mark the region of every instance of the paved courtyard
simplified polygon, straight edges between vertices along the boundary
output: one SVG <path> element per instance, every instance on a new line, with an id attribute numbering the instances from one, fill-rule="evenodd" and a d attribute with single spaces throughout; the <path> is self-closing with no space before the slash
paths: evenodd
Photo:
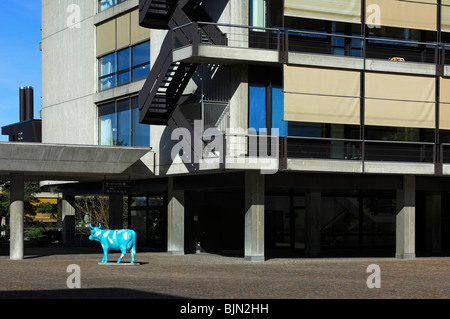
<path id="1" fill-rule="evenodd" d="M 157 252 L 138 252 L 136 258 L 137 266 L 98 265 L 102 255 L 100 249 L 86 248 L 87 249 L 35 248 L 25 249 L 26 258 L 21 261 L 9 261 L 8 251 L 4 247 L 0 251 L 0 299 L 17 298 L 103 298 L 107 299 L 122 298 L 142 298 L 159 299 L 180 298 L 209 299 L 339 299 L 404 299 L 450 299 L 450 257 L 417 258 L 413 260 L 399 260 L 392 258 L 273 258 L 263 262 L 254 263 L 244 262 L 242 257 L 223 256 L 212 254 L 191 254 L 180 256 L 169 256 L 165 253 Z M 370 264 L 379 265 L 381 287 L 369 289 L 367 285 L 367 278 L 372 274 L 365 271 Z M 67 271 L 71 264 L 79 265 L 81 288 L 68 289 L 67 280 L 72 273 Z M 110 254 L 109 261 L 116 261 L 120 254 Z M 123 261 L 130 262 L 128 254 Z"/>

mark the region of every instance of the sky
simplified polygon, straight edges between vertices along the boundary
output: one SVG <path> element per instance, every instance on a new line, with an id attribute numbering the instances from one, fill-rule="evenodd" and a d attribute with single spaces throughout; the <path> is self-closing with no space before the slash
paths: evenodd
<path id="1" fill-rule="evenodd" d="M 0 0 L 0 127 L 19 122 L 19 87 L 32 86 L 34 89 L 34 119 L 40 119 L 42 89 L 41 70 L 41 53 L 39 47 L 41 39 L 41 0 Z M 0 135 L 0 142 L 8 141 L 8 136 Z"/>

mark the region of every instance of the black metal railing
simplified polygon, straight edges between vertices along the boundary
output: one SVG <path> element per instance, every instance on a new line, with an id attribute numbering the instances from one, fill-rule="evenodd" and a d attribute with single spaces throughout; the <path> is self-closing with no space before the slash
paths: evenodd
<path id="1" fill-rule="evenodd" d="M 323 138 L 288 137 L 286 147 L 283 153 L 289 158 L 320 159 L 331 159 L 354 160 L 362 160 L 362 141 L 358 140 L 343 139 Z"/>
<path id="2" fill-rule="evenodd" d="M 350 139 L 324 138 L 293 137 L 285 137 L 283 141 L 279 143 L 283 145 L 283 150 L 280 154 L 288 158 L 317 159 L 329 159 L 367 161 L 403 162 L 420 163 L 437 163 L 438 158 L 437 153 L 437 148 L 435 143 L 427 142 L 389 141 L 358 140 Z M 444 150 L 441 162 L 450 162 L 450 144 L 446 144 Z"/>
<path id="3" fill-rule="evenodd" d="M 393 162 L 434 164 L 443 163 L 450 163 L 450 144 L 440 144 L 440 156 L 438 156 L 438 148 L 435 143 L 425 142 L 391 141 L 358 140 L 354 139 L 303 137 L 284 137 L 250 134 L 218 134 L 214 139 L 220 138 L 220 144 L 217 139 L 215 145 L 220 145 L 221 148 L 208 153 L 203 153 L 203 158 L 219 157 L 224 160 L 226 156 L 240 158 L 255 158 L 278 157 L 282 168 L 288 158 L 295 159 L 336 160 L 367 162 Z M 211 136 L 203 136 L 204 147 L 213 140 Z"/>
<path id="4" fill-rule="evenodd" d="M 296 30 L 277 28 L 269 28 L 199 21 L 201 22 L 191 22 L 175 27 L 173 31 L 183 31 L 190 45 L 215 45 L 231 47 L 248 48 L 272 50 L 280 52 L 280 56 L 285 58 L 287 63 L 287 52 L 311 53 L 324 55 L 345 56 L 360 58 L 422 63 L 433 64 L 441 66 L 450 61 L 450 45 L 434 42 L 425 42 L 360 36 L 362 35 L 348 35 L 331 33 Z M 174 41 L 174 50 L 184 46 L 180 43 Z"/>

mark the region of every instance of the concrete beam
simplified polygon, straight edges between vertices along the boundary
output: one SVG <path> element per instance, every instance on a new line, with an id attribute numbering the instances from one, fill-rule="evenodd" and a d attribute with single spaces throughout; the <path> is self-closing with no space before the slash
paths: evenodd
<path id="1" fill-rule="evenodd" d="M 45 176 L 57 176 L 62 177 L 70 176 L 74 177 L 85 176 L 92 176 L 119 175 L 130 169 L 135 165 L 146 165 L 149 177 L 153 175 L 153 157 L 149 148 L 112 147 L 98 146 L 64 145 L 32 143 L 0 143 L 0 175 L 15 172 L 21 172 L 28 176 L 38 175 L 45 179 Z"/>
<path id="2" fill-rule="evenodd" d="M 415 190 L 416 192 L 415 183 L 415 176 L 407 175 L 403 179 L 403 188 L 397 191 L 397 203 L 396 226 L 396 252 L 395 257 L 402 259 L 414 259 L 416 255 L 415 254 Z"/>
<path id="3" fill-rule="evenodd" d="M 246 171 L 245 174 L 245 241 L 244 245 L 245 249 L 245 254 L 244 261 L 265 261 L 264 252 L 264 187 L 264 175 L 254 171 Z"/>
<path id="4" fill-rule="evenodd" d="M 24 175 L 21 173 L 15 173 L 11 174 L 10 205 L 10 260 L 22 260 L 24 257 Z"/>

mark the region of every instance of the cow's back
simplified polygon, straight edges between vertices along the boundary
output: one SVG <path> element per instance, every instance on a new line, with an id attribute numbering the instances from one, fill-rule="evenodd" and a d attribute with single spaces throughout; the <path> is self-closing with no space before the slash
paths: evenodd
<path id="1" fill-rule="evenodd" d="M 131 247 L 135 244 L 136 238 L 136 234 L 134 230 L 126 229 L 122 229 L 118 230 L 103 230 L 101 236 L 101 241 L 102 245 L 106 245 L 110 250 L 120 250 L 120 246 L 126 246 L 127 249 L 131 249 Z"/>

